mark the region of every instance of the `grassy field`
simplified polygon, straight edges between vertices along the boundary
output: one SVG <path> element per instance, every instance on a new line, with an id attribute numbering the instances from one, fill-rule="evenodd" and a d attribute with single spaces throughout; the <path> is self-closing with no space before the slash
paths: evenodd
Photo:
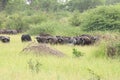
<path id="1" fill-rule="evenodd" d="M 10 35 L 11 39 L 11 42 L 9 43 L 1 43 L 0 41 L 0 80 L 120 80 L 120 63 L 119 59 L 113 59 L 102 57 L 97 58 L 93 56 L 97 51 L 99 47 L 99 46 L 96 45 L 92 46 L 82 46 L 64 45 L 51 45 L 51 47 L 61 51 L 62 52 L 67 55 L 65 57 L 47 56 L 39 56 L 32 53 L 26 53 L 28 54 L 21 53 L 22 49 L 26 47 L 30 42 L 26 43 L 22 43 L 20 39 L 21 35 L 20 34 L 18 35 Z M 84 55 L 78 58 L 73 57 L 72 51 L 74 47 L 75 48 L 80 51 L 84 53 Z M 30 65 L 35 66 L 37 63 L 38 61 L 39 65 L 38 68 L 36 67 L 31 68 Z M 33 36 L 33 40 L 34 42 L 34 38 Z M 31 62 L 31 63 L 28 62 L 32 61 Z"/>

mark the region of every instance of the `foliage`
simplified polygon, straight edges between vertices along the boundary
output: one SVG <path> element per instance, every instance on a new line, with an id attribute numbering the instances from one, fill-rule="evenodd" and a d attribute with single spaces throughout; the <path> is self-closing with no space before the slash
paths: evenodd
<path id="1" fill-rule="evenodd" d="M 39 24 L 47 20 L 47 18 L 46 14 L 42 13 L 39 14 L 37 13 L 31 15 L 25 14 L 27 13 L 17 12 L 16 13 L 9 15 L 11 14 L 7 14 L 4 12 L 2 13 L 0 13 L 2 15 L 0 19 L 0 25 L 2 26 L 0 26 L 3 30 L 3 28 L 6 29 L 14 29 L 19 30 L 19 29 L 23 31 L 29 30 L 30 26 L 30 25 L 34 25 Z"/>
<path id="2" fill-rule="evenodd" d="M 1 0 L 0 3 L 0 11 L 4 10 L 5 6 L 6 7 L 8 0 Z"/>
<path id="3" fill-rule="evenodd" d="M 106 52 L 108 57 L 120 57 L 120 42 L 114 42 L 114 45 L 113 42 L 112 42 L 108 44 L 106 48 L 108 49 L 106 49 L 107 51 Z"/>
<path id="4" fill-rule="evenodd" d="M 43 23 L 36 25 L 31 25 L 31 29 L 29 31 L 30 34 L 36 34 L 43 33 L 47 33 L 51 34 L 54 33 L 54 27 L 51 26 L 54 24 L 49 24 L 49 22 L 43 22 Z"/>
<path id="5" fill-rule="evenodd" d="M 64 5 L 57 2 L 59 1 L 55 0 L 32 0 L 31 4 L 27 5 L 29 4 L 26 4 L 26 0 L 9 0 L 7 3 L 6 8 L 3 10 L 5 10 L 9 13 L 12 13 L 18 11 L 24 11 L 28 10 L 35 11 L 47 11 L 45 12 L 54 11 L 59 11 L 63 9 L 64 9 Z"/>
<path id="6" fill-rule="evenodd" d="M 30 68 L 31 72 L 34 72 L 39 73 L 40 69 L 40 66 L 43 64 L 40 64 L 40 62 L 36 60 L 37 61 L 33 61 L 31 58 L 28 62 L 29 70 Z"/>
<path id="7" fill-rule="evenodd" d="M 99 75 L 92 70 L 88 68 L 87 70 L 88 70 L 92 77 L 89 79 L 87 80 L 101 80 L 101 79 L 100 75 Z"/>
<path id="8" fill-rule="evenodd" d="M 22 19 L 22 15 L 16 13 L 11 15 L 10 15 L 5 18 L 6 20 L 2 22 L 2 23 L 4 27 L 5 28 L 10 29 L 14 29 L 19 30 L 26 31 L 29 27 L 28 23 L 25 23 Z"/>
<path id="9" fill-rule="evenodd" d="M 113 4 L 111 5 L 118 3 L 120 3 L 120 1 L 118 0 L 66 0 L 66 2 L 62 2 L 62 0 L 30 0 L 32 1 L 31 4 L 27 5 L 29 4 L 26 4 L 26 0 L 1 0 L 0 3 L 1 7 L 0 8 L 1 10 L 5 10 L 9 13 L 12 13 L 18 11 L 24 11 L 28 10 L 35 11 L 44 11 L 49 12 L 53 11 L 51 12 L 61 11 L 65 11 L 65 10 L 69 11 L 73 11 L 77 10 L 82 12 L 89 9 L 94 8 L 97 6 L 102 5 L 108 5 Z"/>
<path id="10" fill-rule="evenodd" d="M 98 45 L 100 46 L 97 46 L 96 50 L 93 52 L 92 57 L 99 58 L 103 58 L 107 57 L 105 50 L 106 50 L 106 43 L 104 42 L 102 42 Z"/>
<path id="11" fill-rule="evenodd" d="M 73 54 L 76 58 L 77 57 L 83 56 L 83 53 L 74 48 L 73 50 Z"/>
<path id="12" fill-rule="evenodd" d="M 29 16 L 30 15 L 26 16 L 27 15 L 23 16 L 23 22 L 24 20 L 26 24 L 27 23 L 31 25 L 34 24 L 39 24 L 47 20 L 47 15 L 43 13 L 38 13 L 40 14 L 34 13 L 36 14 L 33 14 Z"/>
<path id="13" fill-rule="evenodd" d="M 120 3 L 120 0 L 106 0 L 105 4 L 107 5 L 111 5 L 112 4 L 113 5 L 119 3 Z"/>
<path id="14" fill-rule="evenodd" d="M 112 31 L 113 30 L 120 31 L 120 26 L 119 28 L 120 24 L 120 14 L 119 16 L 120 12 L 120 9 L 119 11 L 120 5 L 111 5 L 109 6 L 101 6 L 91 10 L 89 10 L 83 14 L 84 18 L 81 25 L 83 28 L 83 30 L 88 31 L 96 31 L 94 30 L 107 31 L 105 30 Z"/>
<path id="15" fill-rule="evenodd" d="M 47 22 L 43 22 L 40 24 L 34 24 L 30 26 L 30 30 L 28 30 L 28 34 L 29 33 L 33 35 L 34 35 L 44 32 L 44 33 L 48 33 L 52 35 L 56 35 L 54 36 L 58 35 L 61 36 L 59 35 L 64 36 L 72 36 L 79 35 L 81 32 L 82 34 L 82 32 L 79 27 L 74 27 L 65 23 L 64 24 L 64 20 L 63 22 L 59 21 L 58 22 L 54 21 L 45 21 Z"/>
<path id="16" fill-rule="evenodd" d="M 82 12 L 88 9 L 94 8 L 99 5 L 103 5 L 105 1 L 106 0 L 70 0 L 66 5 L 68 6 L 67 10 L 71 11 L 80 10 L 78 11 Z"/>
<path id="17" fill-rule="evenodd" d="M 8 0 L 6 7 L 4 10 L 8 13 L 10 13 L 8 14 L 14 13 L 18 11 L 24 11 L 25 10 L 27 5 L 25 5 L 24 0 Z"/>
<path id="18" fill-rule="evenodd" d="M 81 22 L 81 21 L 80 17 L 81 19 L 79 12 L 75 12 L 71 18 L 70 19 L 70 24 L 74 26 L 80 26 Z"/>
<path id="19" fill-rule="evenodd" d="M 3 15 L 1 16 L 0 17 L 0 28 L 4 28 L 5 27 L 3 23 L 4 22 L 6 22 L 7 18 L 6 17 L 7 15 L 3 12 L 1 12 L 0 15 Z"/>

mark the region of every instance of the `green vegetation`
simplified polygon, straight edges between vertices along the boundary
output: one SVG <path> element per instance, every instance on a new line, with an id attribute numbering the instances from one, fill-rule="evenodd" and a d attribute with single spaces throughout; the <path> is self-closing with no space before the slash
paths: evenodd
<path id="1" fill-rule="evenodd" d="M 83 56 L 83 53 L 74 48 L 73 51 L 73 53 L 74 57 L 78 57 Z"/>
<path id="2" fill-rule="evenodd" d="M 13 29 L 20 30 L 24 32 L 16 35 L 9 35 L 11 40 L 10 43 L 4 43 L 0 42 L 0 79 L 3 80 L 120 80 L 120 43 L 120 0 L 66 0 L 66 2 L 59 2 L 56 0 L 32 0 L 32 3 L 28 4 L 25 3 L 26 0 L 0 0 L 0 30 L 5 29 Z M 28 52 L 22 53 L 21 51 L 28 45 L 33 42 L 22 43 L 20 39 L 22 33 L 27 33 L 31 35 L 34 43 L 37 43 L 34 37 L 40 33 L 46 33 L 50 34 L 54 36 L 78 36 L 82 34 L 88 34 L 97 36 L 99 39 L 95 44 L 86 46 L 64 45 L 47 45 L 64 53 L 67 56 L 61 58 L 53 56 L 40 56 L 33 52 Z M 75 58 L 72 56 L 79 57 L 81 58 Z"/>
<path id="3" fill-rule="evenodd" d="M 120 12 L 120 9 L 119 11 L 120 5 L 111 5 L 109 6 L 101 6 L 91 10 L 87 11 L 84 17 L 83 22 L 81 25 L 84 29 L 84 30 L 89 31 L 96 31 L 94 30 L 101 31 L 115 31 L 113 30 L 118 31 L 120 32 L 120 20 L 119 22 L 120 18 L 120 14 L 119 16 Z"/>
<path id="4" fill-rule="evenodd" d="M 74 26 L 80 26 L 81 22 L 80 12 L 79 14 L 79 12 L 75 12 L 74 14 L 70 19 L 70 24 Z"/>
<path id="5" fill-rule="evenodd" d="M 119 57 L 120 55 L 120 43 L 118 42 L 113 43 L 115 44 L 112 43 L 108 44 L 107 47 L 107 55 L 110 57 Z"/>
<path id="6" fill-rule="evenodd" d="M 61 45 L 48 45 L 62 52 L 67 55 L 66 57 L 62 57 L 60 58 L 53 56 L 39 56 L 35 54 L 30 52 L 25 54 L 26 53 L 21 53 L 22 49 L 24 48 L 32 42 L 24 43 L 23 44 L 20 40 L 20 36 L 22 35 L 11 35 L 11 42 L 9 43 L 0 43 L 1 45 L 0 50 L 0 71 L 1 71 L 0 75 L 2 80 L 17 80 L 15 79 L 22 80 L 33 80 L 40 79 L 44 80 L 48 79 L 63 80 L 76 80 L 80 79 L 87 80 L 92 79 L 99 80 L 97 79 L 108 80 L 114 80 L 112 79 L 119 80 L 120 78 L 119 76 L 120 72 L 120 68 L 119 70 L 120 64 L 119 59 L 114 59 L 102 57 L 94 57 L 94 52 L 95 52 L 99 54 L 101 53 L 95 51 L 98 50 L 97 44 L 93 46 L 94 45 L 89 46 L 85 46 Z M 82 57 L 78 58 L 74 58 L 73 55 L 73 48 L 77 49 L 77 50 L 82 52 L 85 53 Z M 34 39 L 34 36 L 31 38 Z M 36 65 L 39 64 L 38 66 Z M 33 65 L 33 69 L 32 67 Z"/>
<path id="7" fill-rule="evenodd" d="M 63 32 L 62 35 L 64 34 L 67 35 L 78 35 L 78 34 L 83 32 L 84 31 L 116 31 L 120 32 L 120 12 L 119 7 L 120 9 L 120 4 L 114 4 L 120 1 L 114 0 L 113 1 L 114 5 L 107 5 L 113 3 L 108 0 L 97 0 L 99 1 L 93 0 L 82 0 L 68 1 L 64 3 L 60 2 L 57 2 L 57 0 L 48 0 L 42 1 L 35 0 L 29 5 L 26 4 L 24 0 L 19 1 L 19 0 L 14 1 L 10 0 L 5 0 L 6 2 L 4 3 L 0 3 L 5 6 L 4 7 L 0 13 L 1 17 L 0 18 L 0 28 L 3 29 L 20 29 L 24 32 L 26 31 L 30 33 L 35 35 L 40 33 L 41 32 L 46 31 L 44 32 L 49 33 L 53 35 L 60 34 L 61 30 Z M 77 30 L 71 27 L 79 27 Z M 83 5 L 79 6 L 77 6 L 81 4 Z M 65 27 L 67 29 L 64 31 Z M 32 31 L 30 30 L 34 30 L 34 32 Z M 95 5 L 92 5 L 93 4 Z M 70 10 L 71 9 L 73 10 Z"/>

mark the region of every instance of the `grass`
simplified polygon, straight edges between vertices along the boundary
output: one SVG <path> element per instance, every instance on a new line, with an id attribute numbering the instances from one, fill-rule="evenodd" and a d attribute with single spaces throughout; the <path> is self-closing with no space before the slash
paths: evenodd
<path id="1" fill-rule="evenodd" d="M 88 71 L 88 69 L 92 70 L 95 74 L 100 76 L 100 80 L 120 80 L 120 61 L 117 59 L 101 58 L 96 58 L 92 56 L 93 54 L 98 48 L 97 46 L 82 46 L 64 45 L 52 45 L 51 47 L 61 51 L 67 55 L 67 56 L 60 58 L 53 56 L 37 56 L 31 53 L 27 54 L 28 55 L 20 53 L 22 49 L 28 45 L 30 43 L 22 43 L 20 39 L 21 34 L 18 35 L 10 35 L 11 39 L 11 42 L 6 44 L 2 43 L 0 43 L 0 79 L 3 80 L 88 80 L 93 79 L 91 80 L 96 80 L 98 79 L 94 77 L 96 76 L 92 74 Z M 32 60 L 32 64 L 35 65 L 37 60 L 41 65 L 40 67 L 39 65 L 39 73 L 36 73 L 35 70 L 31 70 L 28 63 L 31 59 Z M 85 55 L 79 58 L 74 58 L 72 53 L 72 49 L 75 48 L 79 51 L 83 52 L 84 54 Z M 35 38 L 33 37 L 32 37 L 33 39 Z"/>

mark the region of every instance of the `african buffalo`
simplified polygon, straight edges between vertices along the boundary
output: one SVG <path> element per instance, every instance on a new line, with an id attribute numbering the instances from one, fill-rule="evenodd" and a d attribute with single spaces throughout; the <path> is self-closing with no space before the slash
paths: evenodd
<path id="1" fill-rule="evenodd" d="M 6 43 L 10 42 L 10 37 L 6 36 L 0 36 L 0 40 L 4 43 Z"/>
<path id="2" fill-rule="evenodd" d="M 17 30 L 12 30 L 6 29 L 2 29 L 1 31 L 0 29 L 0 34 L 17 34 Z"/>
<path id="3" fill-rule="evenodd" d="M 17 30 L 10 30 L 12 31 L 11 34 L 17 34 L 18 33 Z"/>
<path id="4" fill-rule="evenodd" d="M 81 37 L 82 43 L 81 45 L 89 45 L 93 42 L 92 41 L 88 36 L 83 36 Z"/>
<path id="5" fill-rule="evenodd" d="M 43 36 L 37 36 L 36 39 L 38 43 L 47 43 L 47 37 Z"/>
<path id="6" fill-rule="evenodd" d="M 32 40 L 30 35 L 28 34 L 23 34 L 21 37 L 21 41 L 23 42 L 30 41 Z"/>
<path id="7" fill-rule="evenodd" d="M 62 36 L 56 36 L 57 40 L 58 45 L 59 44 L 63 44 L 64 42 Z"/>
<path id="8" fill-rule="evenodd" d="M 53 36 L 49 36 L 48 38 L 47 36 L 47 42 L 51 44 L 57 44 L 58 42 L 58 41 L 57 37 Z"/>
<path id="9" fill-rule="evenodd" d="M 92 36 L 87 34 L 84 34 L 80 36 L 82 41 L 82 45 L 89 45 L 95 43 L 95 42 L 97 38 L 97 37 Z"/>
<path id="10" fill-rule="evenodd" d="M 71 37 L 63 36 L 62 39 L 63 39 L 63 43 L 66 44 L 70 43 L 71 41 Z"/>

